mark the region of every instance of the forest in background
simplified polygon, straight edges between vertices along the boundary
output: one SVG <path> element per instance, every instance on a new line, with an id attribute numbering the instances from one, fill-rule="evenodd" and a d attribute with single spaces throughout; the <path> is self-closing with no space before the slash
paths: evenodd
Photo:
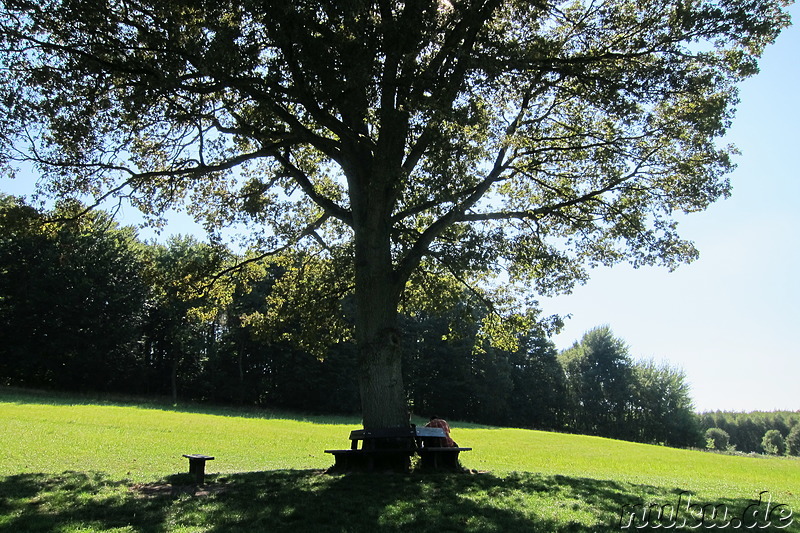
<path id="1" fill-rule="evenodd" d="M 352 289 L 339 265 L 311 254 L 287 252 L 265 256 L 237 255 L 227 247 L 177 235 L 160 244 L 141 241 L 133 228 L 120 226 L 110 214 L 65 201 L 48 210 L 34 208 L 18 198 L 0 195 L 0 384 L 44 389 L 166 396 L 179 400 L 245 404 L 321 413 L 358 413 L 360 406 L 357 378 L 357 357 L 352 340 Z M 572 432 L 683 447 L 706 447 L 723 451 L 800 455 L 800 413 L 695 413 L 684 373 L 668 364 L 635 360 L 623 342 L 606 326 L 592 330 L 570 348 L 559 353 L 547 335 L 553 322 L 543 317 L 539 326 L 518 329 L 513 340 L 496 338 L 491 306 L 465 288 L 428 280 L 410 287 L 402 308 L 404 380 L 412 412 L 488 424 Z"/>

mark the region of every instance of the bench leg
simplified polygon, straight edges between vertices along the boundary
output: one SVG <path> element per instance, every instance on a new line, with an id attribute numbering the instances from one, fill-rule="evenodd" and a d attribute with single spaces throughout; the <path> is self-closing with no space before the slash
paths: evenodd
<path id="1" fill-rule="evenodd" d="M 423 452 L 420 454 L 421 458 L 421 468 L 429 470 L 437 470 L 441 468 L 445 468 L 453 470 L 459 470 L 459 451 L 438 451 L 436 452 Z"/>
<path id="2" fill-rule="evenodd" d="M 459 460 L 458 460 L 460 452 L 456 451 L 454 452 L 450 452 L 446 454 L 447 457 L 446 462 L 446 466 L 454 470 L 458 469 L 459 465 Z"/>
<path id="3" fill-rule="evenodd" d="M 206 459 L 195 459 L 193 458 L 189 460 L 189 473 L 194 476 L 195 482 L 199 485 L 204 484 L 204 479 L 205 473 L 204 471 Z"/>
<path id="4" fill-rule="evenodd" d="M 422 469 L 428 470 L 432 470 L 436 469 L 437 460 L 436 459 L 436 454 L 432 453 L 428 453 L 422 452 L 420 455 L 420 465 Z"/>

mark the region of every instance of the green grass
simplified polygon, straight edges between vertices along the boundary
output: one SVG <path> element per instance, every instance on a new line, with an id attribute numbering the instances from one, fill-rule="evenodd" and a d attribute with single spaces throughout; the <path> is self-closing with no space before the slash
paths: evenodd
<path id="1" fill-rule="evenodd" d="M 599 438 L 452 423 L 454 437 L 461 445 L 475 448 L 462 456 L 462 462 L 473 474 L 325 475 L 333 459 L 322 450 L 348 446 L 347 434 L 359 424 L 355 418 L 301 417 L 287 414 L 199 408 L 178 409 L 152 404 L 104 402 L 68 396 L 36 395 L 0 389 L 0 533 L 104 531 L 126 532 L 393 531 L 619 531 L 622 507 L 652 503 L 665 507 L 691 497 L 694 503 L 724 505 L 736 519 L 766 491 L 780 512 L 800 511 L 800 461 L 794 459 L 741 457 L 644 445 Z M 184 453 L 207 453 L 217 458 L 206 466 L 212 480 L 202 491 L 186 485 Z M 800 531 L 800 515 L 792 524 L 781 531 Z M 683 509 L 690 526 L 698 523 Z M 649 526 L 659 525 L 652 513 Z"/>

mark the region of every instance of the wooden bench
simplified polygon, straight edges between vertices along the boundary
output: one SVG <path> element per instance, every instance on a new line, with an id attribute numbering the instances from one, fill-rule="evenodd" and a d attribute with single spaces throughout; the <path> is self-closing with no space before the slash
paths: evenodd
<path id="1" fill-rule="evenodd" d="M 473 448 L 457 447 L 424 447 L 417 450 L 420 457 L 420 468 L 427 470 L 432 470 L 443 469 L 456 470 L 460 469 L 459 456 L 460 452 L 465 451 L 471 451 Z"/>
<path id="2" fill-rule="evenodd" d="M 325 452 L 334 455 L 335 461 L 334 469 L 341 471 L 387 469 L 398 471 L 410 471 L 410 458 L 418 453 L 421 459 L 420 466 L 425 469 L 451 468 L 458 469 L 458 456 L 461 451 L 471 451 L 471 448 L 451 447 L 442 447 L 441 442 L 445 437 L 444 429 L 412 426 L 407 428 L 369 429 L 353 430 L 350 435 L 351 449 L 325 450 Z M 358 442 L 362 443 L 359 449 Z"/>
<path id="3" fill-rule="evenodd" d="M 459 458 L 460 451 L 472 451 L 473 448 L 453 446 L 442 446 L 445 437 L 444 430 L 440 428 L 416 427 L 417 439 L 417 452 L 420 457 L 420 466 L 422 469 L 429 470 L 445 469 L 456 470 L 460 469 Z"/>

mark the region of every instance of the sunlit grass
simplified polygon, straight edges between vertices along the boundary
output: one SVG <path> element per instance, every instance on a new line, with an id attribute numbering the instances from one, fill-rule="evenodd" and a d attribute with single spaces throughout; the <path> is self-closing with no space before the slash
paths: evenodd
<path id="1" fill-rule="evenodd" d="M 79 404 L 66 405 L 17 402 L 0 402 L 0 422 L 4 429 L 0 435 L 0 444 L 8 455 L 0 464 L 0 475 L 29 472 L 100 471 L 115 477 L 126 477 L 135 481 L 151 481 L 182 470 L 189 463 L 181 454 L 202 453 L 218 457 L 207 466 L 210 472 L 235 472 L 298 468 L 304 469 L 325 468 L 331 465 L 330 457 L 322 451 L 331 444 L 346 444 L 348 427 L 355 427 L 356 422 L 347 425 L 277 418 L 265 413 L 265 418 L 189 413 L 178 410 L 145 408 L 136 406 Z"/>
<path id="2" fill-rule="evenodd" d="M 543 474 L 580 476 L 662 486 L 682 487 L 710 497 L 722 494 L 757 494 L 764 489 L 785 499 L 800 502 L 800 460 L 792 458 L 748 457 L 725 455 L 693 450 L 687 450 L 640 444 L 595 437 L 513 429 L 456 429 L 460 441 L 468 442 L 476 450 L 464 461 L 472 467 L 500 472 L 517 471 L 538 472 Z"/>

